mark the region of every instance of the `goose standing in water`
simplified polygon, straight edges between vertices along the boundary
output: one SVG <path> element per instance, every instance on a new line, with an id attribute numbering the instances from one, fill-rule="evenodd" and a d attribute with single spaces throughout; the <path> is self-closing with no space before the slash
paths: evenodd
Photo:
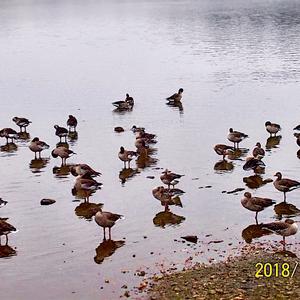
<path id="1" fill-rule="evenodd" d="M 229 130 L 229 132 L 227 138 L 229 141 L 234 143 L 234 148 L 237 149 L 239 148 L 239 143 L 244 140 L 244 139 L 248 137 L 248 135 L 238 131 L 234 131 L 231 127 Z"/>
<path id="2" fill-rule="evenodd" d="M 13 120 L 13 123 L 14 121 L 16 125 L 19 126 L 20 130 L 20 132 L 22 132 L 22 128 L 24 128 L 24 132 L 26 132 L 26 127 L 31 123 L 33 123 L 26 118 L 19 117 L 15 117 L 11 120 Z"/>
<path id="3" fill-rule="evenodd" d="M 286 200 L 286 193 L 294 190 L 300 188 L 300 182 L 290 179 L 286 178 L 282 178 L 282 174 L 279 172 L 277 172 L 274 176 L 278 177 L 277 178 L 273 183 L 275 188 L 280 191 L 284 193 L 284 203 Z"/>
<path id="4" fill-rule="evenodd" d="M 36 158 L 36 153 L 39 153 L 39 158 L 41 158 L 41 152 L 44 150 L 49 149 L 49 145 L 42 141 L 40 141 L 38 137 L 36 137 L 30 142 L 29 149 L 35 153 L 35 160 Z"/>
<path id="5" fill-rule="evenodd" d="M 95 214 L 95 221 L 99 226 L 103 228 L 104 238 L 105 240 L 106 238 L 106 234 L 105 229 L 108 228 L 109 230 L 109 239 L 111 239 L 111 228 L 115 225 L 116 221 L 123 218 L 123 216 L 121 215 L 109 212 L 102 211 L 102 209 Z"/>
<path id="6" fill-rule="evenodd" d="M 226 155 L 230 155 L 234 153 L 234 147 L 225 145 L 223 144 L 218 144 L 214 146 L 214 150 L 217 154 L 222 156 L 223 158 L 224 161 Z"/>
<path id="7" fill-rule="evenodd" d="M 266 208 L 275 204 L 277 202 L 273 200 L 268 198 L 254 197 L 252 197 L 251 193 L 247 192 L 245 194 L 244 192 L 244 197 L 241 201 L 242 206 L 248 210 L 256 212 L 255 218 L 256 222 L 257 225 L 258 223 L 258 218 L 257 220 L 258 212 L 262 211 Z"/>
<path id="8" fill-rule="evenodd" d="M 166 100 L 168 100 L 170 102 L 181 102 L 182 96 L 182 94 L 184 90 L 181 87 L 178 91 L 178 93 L 175 93 L 169 97 L 166 98 Z"/>
<path id="9" fill-rule="evenodd" d="M 268 133 L 270 133 L 270 138 L 272 135 L 276 136 L 276 135 L 281 129 L 280 125 L 275 123 L 270 123 L 272 122 L 268 121 L 265 123 L 265 127 Z"/>
<path id="10" fill-rule="evenodd" d="M 121 148 L 120 146 L 120 150 L 118 154 L 119 159 L 123 161 L 124 163 L 124 168 L 126 168 L 126 162 L 128 162 L 128 168 L 130 168 L 130 162 L 133 158 L 133 156 L 137 156 L 137 152 L 128 150 L 124 150 L 126 149 L 122 146 Z"/>
<path id="11" fill-rule="evenodd" d="M 58 126 L 59 125 L 54 125 L 55 131 L 56 129 L 55 133 L 60 139 L 60 143 L 63 136 L 65 138 L 65 142 L 67 142 L 67 138 L 66 140 L 68 134 L 68 130 L 66 128 Z"/>
<path id="12" fill-rule="evenodd" d="M 69 127 L 69 131 L 72 132 L 76 132 L 76 128 L 78 123 L 77 119 L 73 115 L 69 115 L 67 122 L 67 126 Z"/>
<path id="13" fill-rule="evenodd" d="M 131 98 L 127 92 L 126 97 L 124 101 L 116 101 L 112 103 L 117 109 L 122 110 L 131 110 L 133 108 L 134 104 L 134 99 L 132 97 Z"/>
<path id="14" fill-rule="evenodd" d="M 7 218 L 0 218 L 0 246 L 1 244 L 1 236 L 4 235 L 6 236 L 6 246 L 8 242 L 8 233 L 9 235 L 12 231 L 16 231 L 16 228 L 7 222 L 5 222 L 9 219 Z"/>
<path id="15" fill-rule="evenodd" d="M 257 142 L 255 148 L 254 148 L 252 153 L 253 155 L 253 157 L 259 158 L 263 158 L 265 155 L 265 150 L 261 147 L 261 143 Z"/>
<path id="16" fill-rule="evenodd" d="M 10 128 L 2 128 L 4 129 L 0 130 L 0 137 L 2 137 L 6 138 L 7 145 L 8 143 L 8 139 L 11 139 L 12 144 L 15 141 L 13 140 L 18 138 L 18 134 L 17 133 L 14 129 Z"/>
<path id="17" fill-rule="evenodd" d="M 71 165 L 70 171 L 73 176 L 84 175 L 88 174 L 89 175 L 93 177 L 102 175 L 102 173 L 96 171 L 88 165 L 86 164 L 76 164 L 72 166 Z"/>
<path id="18" fill-rule="evenodd" d="M 155 199 L 159 200 L 161 203 L 161 205 L 165 207 L 165 211 L 169 211 L 169 206 L 173 205 L 177 206 L 182 207 L 182 205 L 179 195 L 183 194 L 184 192 L 179 189 L 171 189 L 173 190 L 166 189 L 162 186 L 160 186 L 152 190 L 152 195 L 153 195 Z"/>
<path id="19" fill-rule="evenodd" d="M 68 149 L 62 146 L 59 147 L 55 148 L 51 153 L 54 158 L 60 157 L 62 160 L 62 165 L 66 165 L 66 159 L 75 154 L 77 154 L 71 150 Z"/>
<path id="20" fill-rule="evenodd" d="M 179 181 L 175 179 L 179 179 L 184 176 L 179 174 L 173 173 L 167 169 L 161 173 L 164 174 L 160 176 L 161 181 L 168 186 L 169 189 L 172 184 L 173 188 L 174 188 L 175 185 L 179 183 Z"/>

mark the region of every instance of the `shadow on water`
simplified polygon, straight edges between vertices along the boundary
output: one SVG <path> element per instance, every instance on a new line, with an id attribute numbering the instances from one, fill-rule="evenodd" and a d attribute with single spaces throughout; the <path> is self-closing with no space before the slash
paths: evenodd
<path id="1" fill-rule="evenodd" d="M 69 149 L 69 144 L 66 142 L 58 142 L 56 145 L 56 147 L 64 147 L 68 149 Z"/>
<path id="2" fill-rule="evenodd" d="M 91 221 L 93 216 L 99 211 L 100 211 L 103 206 L 103 204 L 101 203 L 91 203 L 86 202 L 79 204 L 75 209 L 75 213 L 79 218 L 83 218 L 89 221 Z"/>
<path id="3" fill-rule="evenodd" d="M 104 239 L 95 250 L 96 251 L 96 255 L 94 258 L 95 263 L 100 264 L 104 261 L 104 259 L 109 257 L 113 255 L 117 249 L 125 245 L 125 241 L 120 240 L 118 241 L 110 240 L 112 239 L 106 240 Z"/>
<path id="4" fill-rule="evenodd" d="M 41 169 L 45 168 L 49 162 L 51 160 L 48 158 L 39 158 L 37 159 L 32 159 L 29 164 L 29 168 L 30 168 L 32 173 L 40 173 L 42 172 Z"/>
<path id="5" fill-rule="evenodd" d="M 173 226 L 181 224 L 185 219 L 185 217 L 177 215 L 169 211 L 162 211 L 158 213 L 157 213 L 153 219 L 153 224 L 158 227 L 164 228 L 167 226 Z"/>

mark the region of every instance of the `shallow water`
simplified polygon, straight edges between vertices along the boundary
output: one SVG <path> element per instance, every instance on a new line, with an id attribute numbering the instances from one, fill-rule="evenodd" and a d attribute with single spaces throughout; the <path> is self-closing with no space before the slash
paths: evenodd
<path id="1" fill-rule="evenodd" d="M 64 126 L 68 115 L 73 113 L 78 119 L 78 139 L 70 143 L 70 148 L 77 153 L 68 163 L 85 162 L 102 172 L 103 188 L 91 197 L 90 202 L 104 204 L 104 209 L 126 216 L 112 230 L 112 240 L 126 242 L 100 264 L 95 263 L 96 249 L 102 241 L 102 231 L 93 220 L 89 222 L 77 216 L 74 211 L 79 204 L 71 193 L 74 179 L 72 175 L 54 175 L 53 168 L 60 165 L 60 160 L 51 158 L 49 149 L 43 156 L 50 159 L 37 166 L 30 166 L 33 155 L 26 147 L 28 141 L 17 141 L 18 148 L 10 152 L 4 147 L 0 153 L 2 183 L 0 187 L 0 196 L 9 203 L 0 209 L 0 217 L 6 217 L 19 230 L 9 236 L 9 244 L 17 254 L 0 261 L 2 271 L 0 297 L 4 299 L 29 299 L 36 296 L 45 299 L 116 299 L 124 292 L 120 286 L 137 284 L 142 278 L 133 275 L 136 270 L 150 268 L 147 272 L 161 267 L 158 263 L 184 262 L 190 254 L 190 247 L 174 241 L 184 235 L 195 234 L 202 240 L 195 251 L 204 250 L 195 260 L 206 261 L 213 257 L 220 260 L 219 254 L 207 250 L 210 240 L 224 240 L 214 247 L 228 256 L 228 244 L 243 245 L 242 230 L 255 222 L 254 215 L 239 204 L 244 191 L 234 194 L 226 194 L 221 192 L 246 187 L 243 178 L 254 174 L 242 170 L 243 161 L 234 159 L 232 172 L 221 172 L 213 169 L 220 159 L 212 149 L 215 144 L 228 142 L 226 138 L 229 127 L 245 132 L 250 136 L 240 147 L 252 149 L 258 140 L 265 146 L 268 136 L 263 125 L 267 119 L 282 125 L 280 145 L 268 152 L 264 160 L 267 166 L 263 178 L 273 178 L 275 172 L 280 171 L 288 178 L 299 179 L 299 160 L 296 155 L 298 148 L 291 128 L 299 124 L 300 35 L 299 1 L 202 1 L 113 1 L 109 4 L 103 1 L 2 1 L 0 5 L 0 79 L 1 127 L 13 127 L 12 116 L 27 116 L 32 122 L 29 128 L 30 138 L 38 136 L 54 148 L 58 140 L 54 133 L 53 124 Z M 120 146 L 134 150 L 134 136 L 130 129 L 133 124 L 146 127 L 147 131 L 157 133 L 157 164 L 144 169 L 121 185 L 119 174 L 123 166 L 117 155 Z M 175 217 L 176 226 L 154 226 L 166 220 L 155 216 L 164 209 L 152 195 L 152 189 L 161 184 L 159 177 L 162 170 L 154 167 L 167 168 L 185 175 L 177 186 L 187 192 L 182 198 L 183 208 L 173 207 L 171 212 L 186 219 Z M 132 111 L 121 114 L 114 112 L 111 102 L 124 98 L 126 91 L 133 96 L 136 104 Z M 282 201 L 284 197 L 269 182 L 258 189 L 248 189 L 254 194 Z M 177 91 L 179 87 L 184 87 L 183 110 L 166 106 L 164 98 Z M 259 222 L 272 222 L 275 217 L 274 209 L 270 208 L 259 214 Z M 298 235 L 288 238 L 290 250 L 297 253 Z M 52 198 L 58 201 L 53 206 L 39 206 L 41 198 Z M 299 191 L 287 194 L 288 202 L 298 205 Z M 280 236 L 265 236 L 262 241 L 278 244 Z M 119 135 L 113 131 L 114 126 L 122 126 L 127 130 Z M 156 176 L 153 181 L 146 176 Z"/>

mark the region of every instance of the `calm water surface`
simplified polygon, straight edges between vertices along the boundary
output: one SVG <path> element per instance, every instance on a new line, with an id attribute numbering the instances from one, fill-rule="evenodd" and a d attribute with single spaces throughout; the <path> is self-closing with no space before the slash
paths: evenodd
<path id="1" fill-rule="evenodd" d="M 258 140 L 265 146 L 268 136 L 264 128 L 265 121 L 270 120 L 282 125 L 280 145 L 268 152 L 264 160 L 267 166 L 263 179 L 270 178 L 278 170 L 289 178 L 300 179 L 300 165 L 296 153 L 298 149 L 291 129 L 299 123 L 300 65 L 300 3 L 295 0 L 280 1 L 204 0 L 199 1 L 113 1 L 109 4 L 105 1 L 0 1 L 0 104 L 0 127 L 13 127 L 12 116 L 24 116 L 32 120 L 29 130 L 31 138 L 38 136 L 54 148 L 57 142 L 53 124 L 65 125 L 68 114 L 74 114 L 79 120 L 78 139 L 69 144 L 77 154 L 68 163 L 85 162 L 102 172 L 103 188 L 91 197 L 90 202 L 103 203 L 106 210 L 125 215 L 125 220 L 119 221 L 113 230 L 113 240 L 126 242 L 107 246 L 102 244 L 102 230 L 95 224 L 77 216 L 75 210 L 80 203 L 71 195 L 74 176 L 53 174 L 53 168 L 61 163 L 50 156 L 50 150 L 43 155 L 50 159 L 38 167 L 31 166 L 33 156 L 27 147 L 27 141 L 17 141 L 17 151 L 7 152 L 2 146 L 0 154 L 1 176 L 0 196 L 9 203 L 0 209 L 0 217 L 9 217 L 10 222 L 17 227 L 18 232 L 9 236 L 9 245 L 17 254 L 9 258 L 1 258 L 1 299 L 30 299 L 34 297 L 45 299 L 117 299 L 124 291 L 119 288 L 126 283 L 130 288 L 142 279 L 133 274 L 141 268 L 149 273 L 160 268 L 160 264 L 181 263 L 194 252 L 199 254 L 194 260 L 207 262 L 210 258 L 221 259 L 231 253 L 232 246 L 245 245 L 241 235 L 242 230 L 254 222 L 254 215 L 239 205 L 243 192 L 236 194 L 221 193 L 240 187 L 258 195 L 273 198 L 281 202 L 284 196 L 267 183 L 258 189 L 249 189 L 242 179 L 253 174 L 242 170 L 243 160 L 234 160 L 232 172 L 215 171 L 214 167 L 220 158 L 213 151 L 214 144 L 227 142 L 226 137 L 229 127 L 246 132 L 250 137 L 241 146 L 252 149 Z M 134 123 L 158 135 L 156 164 L 144 169 L 122 185 L 119 176 L 123 166 L 117 155 L 120 146 L 134 150 L 134 135 L 129 130 Z M 162 221 L 169 222 L 162 216 L 163 207 L 152 196 L 152 189 L 161 184 L 159 177 L 162 170 L 153 167 L 167 168 L 185 175 L 178 186 L 187 192 L 182 198 L 183 207 L 172 208 L 172 219 L 179 224 L 162 226 Z M 132 94 L 136 102 L 133 111 L 123 114 L 114 113 L 111 102 L 123 99 L 126 92 Z M 177 91 L 179 87 L 184 87 L 183 110 L 166 106 L 164 98 Z M 201 239 L 195 250 L 174 240 L 188 234 L 196 234 Z M 259 215 L 260 222 L 272 222 L 276 217 L 271 207 Z M 101 257 L 96 257 L 96 249 L 111 254 L 105 247 L 116 247 L 121 246 L 101 263 Z M 298 235 L 288 238 L 290 250 L 298 254 Z M 259 240 L 279 246 L 280 237 L 272 235 Z M 52 198 L 58 200 L 54 205 L 46 207 L 39 204 L 41 198 Z M 288 202 L 299 205 L 299 191 L 288 194 Z M 114 126 L 122 126 L 127 130 L 121 134 L 113 133 Z M 208 243 L 212 240 L 224 240 L 208 251 Z M 153 181 L 146 176 L 156 176 Z"/>

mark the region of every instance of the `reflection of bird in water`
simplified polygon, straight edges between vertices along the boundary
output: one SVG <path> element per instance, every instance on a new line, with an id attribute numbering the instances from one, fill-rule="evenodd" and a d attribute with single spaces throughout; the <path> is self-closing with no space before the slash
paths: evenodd
<path id="1" fill-rule="evenodd" d="M 225 160 L 220 160 L 222 161 L 218 161 L 214 166 L 214 170 L 219 171 L 232 171 L 234 168 L 234 166 L 232 162 L 229 162 Z"/>
<path id="2" fill-rule="evenodd" d="M 266 145 L 266 149 L 268 149 L 277 148 L 277 147 L 280 143 L 282 137 L 280 135 L 278 136 L 270 136 L 267 140 Z"/>
<path id="3" fill-rule="evenodd" d="M 263 229 L 264 224 L 252 224 L 254 225 L 250 225 L 243 230 L 242 232 L 242 236 L 246 243 L 251 243 L 253 239 L 259 238 L 266 235 L 270 235 L 271 233 L 269 230 L 265 229 Z"/>
<path id="4" fill-rule="evenodd" d="M 276 189 L 284 193 L 284 201 L 286 201 L 286 193 L 294 190 L 300 188 L 300 182 L 286 178 L 282 178 L 282 174 L 279 172 L 277 172 L 274 176 L 278 177 L 277 178 L 273 183 Z"/>
<path id="5" fill-rule="evenodd" d="M 94 260 L 97 264 L 101 264 L 104 260 L 106 258 L 111 256 L 118 248 L 122 247 L 125 243 L 125 241 L 119 240 L 120 241 L 115 241 L 110 239 L 108 240 L 104 239 L 95 250 L 96 252 L 96 257 L 95 255 Z"/>
<path id="6" fill-rule="evenodd" d="M 177 206 L 182 207 L 182 204 L 179 195 L 183 194 L 184 193 L 182 190 L 178 189 L 166 189 L 162 186 L 158 186 L 160 187 L 157 187 L 152 190 L 152 194 L 154 197 L 155 198 L 161 202 L 161 205 L 165 207 L 165 211 L 169 211 L 169 206 L 173 205 Z"/>
<path id="7" fill-rule="evenodd" d="M 52 151 L 51 153 L 54 158 L 60 157 L 62 160 L 62 165 L 66 165 L 66 159 L 70 157 L 76 153 L 71 150 L 68 149 L 64 147 L 58 147 L 53 150 Z"/>
<path id="8" fill-rule="evenodd" d="M 44 150 L 49 149 L 49 145 L 43 141 L 40 141 L 38 137 L 36 137 L 30 142 L 29 149 L 33 152 L 34 152 L 36 159 L 36 153 L 40 154 L 39 155 L 39 158 L 41 158 L 41 152 Z"/>
<path id="9" fill-rule="evenodd" d="M 280 221 L 278 222 L 274 222 L 265 224 L 264 223 L 262 228 L 265 229 L 269 230 L 271 232 L 275 233 L 275 234 L 283 236 L 283 243 L 285 246 L 285 238 L 286 236 L 290 236 L 296 234 L 298 230 L 298 226 L 294 220 L 290 219 L 286 219 L 284 222 Z"/>
<path id="10" fill-rule="evenodd" d="M 101 203 L 93 203 L 83 202 L 85 203 L 80 203 L 75 209 L 75 214 L 79 217 L 85 218 L 85 219 L 89 220 L 99 211 L 100 211 L 103 206 L 103 204 Z"/>
<path id="11" fill-rule="evenodd" d="M 61 139 L 64 137 L 65 138 L 65 142 L 67 142 L 66 137 L 67 139 L 68 131 L 66 128 L 58 126 L 59 125 L 54 125 L 55 131 L 56 129 L 55 133 L 60 139 L 60 141 L 61 143 Z"/>
<path id="12" fill-rule="evenodd" d="M 6 236 L 6 246 L 8 243 L 8 234 L 9 234 L 14 231 L 16 231 L 16 228 L 7 222 L 5 222 L 9 219 L 7 218 L 0 218 L 0 246 L 1 244 L 1 236 L 4 235 Z"/>
<path id="13" fill-rule="evenodd" d="M 182 113 L 183 113 L 184 109 L 183 105 L 181 101 L 177 102 L 167 102 L 166 105 L 168 105 L 170 107 L 178 108 L 179 112 Z"/>
<path id="14" fill-rule="evenodd" d="M 74 145 L 75 143 L 78 139 L 78 132 L 76 131 L 72 131 L 68 133 L 68 138 L 71 145 Z"/>
<path id="15" fill-rule="evenodd" d="M 261 143 L 257 142 L 255 147 L 252 152 L 253 157 L 255 157 L 259 159 L 263 158 L 265 155 L 265 150 L 261 147 Z"/>
<path id="16" fill-rule="evenodd" d="M 19 126 L 20 130 L 21 133 L 22 131 L 23 127 L 24 128 L 24 132 L 26 132 L 26 127 L 29 126 L 30 123 L 33 123 L 26 118 L 15 117 L 11 120 L 13 120 L 13 123 L 14 121 L 16 125 Z"/>
<path id="17" fill-rule="evenodd" d="M 124 101 L 116 101 L 112 103 L 117 109 L 118 110 L 131 110 L 133 108 L 134 104 L 134 99 L 132 97 L 131 98 L 127 92 L 126 97 Z"/>
<path id="18" fill-rule="evenodd" d="M 49 161 L 49 158 L 41 158 L 37 159 L 34 159 L 30 161 L 29 167 L 33 173 L 39 173 L 42 168 L 45 168 Z"/>
<path id="19" fill-rule="evenodd" d="M 246 186 L 252 189 L 256 189 L 264 185 L 273 181 L 272 179 L 263 179 L 261 176 L 261 175 L 256 174 L 248 177 L 244 177 L 243 180 L 243 182 L 246 183 Z"/>
<path id="20" fill-rule="evenodd" d="M 241 201 L 242 206 L 248 210 L 256 212 L 255 218 L 256 222 L 256 224 L 258 224 L 257 215 L 258 217 L 258 212 L 259 212 L 270 206 L 274 205 L 277 202 L 273 200 L 268 198 L 254 197 L 252 197 L 251 193 L 247 192 L 245 194 L 244 192 L 244 197 Z"/>
<path id="21" fill-rule="evenodd" d="M 18 135 L 18 139 L 21 140 L 25 141 L 29 141 L 30 137 L 30 134 L 26 132 L 19 132 Z"/>
<path id="22" fill-rule="evenodd" d="M 67 122 L 67 126 L 69 127 L 69 132 L 76 132 L 76 128 L 78 123 L 76 117 L 72 116 L 74 115 L 69 115 Z"/>
<path id="23" fill-rule="evenodd" d="M 18 148 L 18 147 L 15 143 L 11 142 L 12 143 L 7 143 L 6 145 L 2 145 L 0 148 L 2 152 L 8 152 L 8 153 L 16 151 Z"/>
<path id="24" fill-rule="evenodd" d="M 218 144 L 214 146 L 214 150 L 217 154 L 222 156 L 223 158 L 223 160 L 225 160 L 225 156 L 228 155 L 229 155 L 234 153 L 234 147 L 222 144 Z"/>
<path id="25" fill-rule="evenodd" d="M 126 180 L 130 178 L 135 176 L 135 175 L 139 173 L 140 172 L 136 169 L 129 168 L 126 168 L 122 169 L 119 173 L 119 178 L 123 184 L 127 181 Z"/>
<path id="26" fill-rule="evenodd" d="M 13 140 L 18 138 L 18 134 L 17 133 L 14 129 L 10 128 L 2 128 L 4 129 L 0 130 L 0 137 L 2 137 L 6 138 L 6 142 L 8 145 L 8 139 L 10 139 L 12 144 L 15 141 Z"/>
<path id="27" fill-rule="evenodd" d="M 248 157 L 246 160 L 245 164 L 243 165 L 243 169 L 246 171 L 252 170 L 256 173 L 264 173 L 265 168 L 265 164 L 264 163 L 261 159 L 254 157 Z"/>
<path id="28" fill-rule="evenodd" d="M 165 226 L 170 225 L 178 225 L 184 221 L 185 219 L 185 217 L 177 215 L 169 211 L 164 211 L 157 213 L 153 219 L 153 224 L 156 226 L 164 228 Z"/>
<path id="29" fill-rule="evenodd" d="M 63 177 L 61 178 L 68 176 L 70 173 L 70 165 L 63 165 L 59 167 L 56 167 L 58 166 L 53 167 L 53 174 L 57 175 L 55 176 L 58 177 Z"/>
<path id="30" fill-rule="evenodd" d="M 274 206 L 274 210 L 278 218 L 281 219 L 283 216 L 288 217 L 295 216 L 300 214 L 300 210 L 294 205 L 289 203 L 284 202 L 280 202 L 282 203 L 277 204 Z"/>
<path id="31" fill-rule="evenodd" d="M 95 216 L 95 221 L 99 226 L 103 228 L 104 238 L 105 240 L 106 238 L 106 234 L 105 229 L 108 228 L 109 230 L 109 239 L 111 239 L 111 228 L 115 225 L 116 221 L 122 218 L 123 218 L 123 216 L 118 214 L 103 211 L 100 209 L 101 210 L 97 212 Z"/>
<path id="32" fill-rule="evenodd" d="M 276 124 L 277 123 L 272 123 L 269 121 L 268 120 L 265 124 L 265 127 L 268 133 L 270 133 L 270 137 L 275 136 L 276 136 L 276 135 L 281 129 L 280 125 Z"/>
<path id="33" fill-rule="evenodd" d="M 179 183 L 179 181 L 175 179 L 179 179 L 184 176 L 179 174 L 173 173 L 167 169 L 166 169 L 161 173 L 164 174 L 160 176 L 161 181 L 165 184 L 170 188 L 171 184 L 174 188 L 175 185 Z"/>
<path id="34" fill-rule="evenodd" d="M 248 137 L 248 135 L 238 131 L 234 131 L 231 127 L 229 130 L 229 132 L 227 138 L 229 141 L 234 143 L 234 148 L 239 148 L 239 143 L 244 140 L 244 139 Z"/>
<path id="35" fill-rule="evenodd" d="M 180 102 L 182 98 L 182 94 L 184 90 L 181 87 L 176 94 L 175 92 L 173 95 L 172 95 L 166 98 L 167 101 L 168 99 L 169 103 L 173 103 L 171 102 L 175 103 Z"/>
<path id="36" fill-rule="evenodd" d="M 125 150 L 123 146 L 122 147 L 121 145 L 120 150 L 118 154 L 119 159 L 123 161 L 124 163 L 124 168 L 126 168 L 126 162 L 128 162 L 128 168 L 130 168 L 130 161 L 134 158 L 132 157 L 137 156 L 137 152 L 128 150 Z"/>
<path id="37" fill-rule="evenodd" d="M 83 175 L 88 174 L 93 177 L 102 175 L 101 173 L 96 171 L 87 164 L 76 164 L 72 166 L 71 166 L 70 170 L 73 176 Z"/>
<path id="38" fill-rule="evenodd" d="M 2 246 L 0 244 L 0 258 L 5 258 L 10 257 L 16 255 L 17 252 L 12 247 L 7 244 Z"/>

